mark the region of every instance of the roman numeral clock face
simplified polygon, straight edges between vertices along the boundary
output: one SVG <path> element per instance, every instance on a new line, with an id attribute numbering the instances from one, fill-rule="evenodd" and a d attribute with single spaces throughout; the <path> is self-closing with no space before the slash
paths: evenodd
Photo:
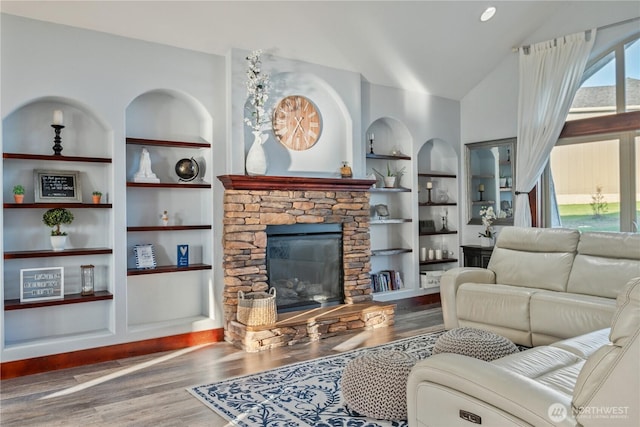
<path id="1" fill-rule="evenodd" d="M 310 149 L 317 141 L 321 132 L 321 118 L 314 104 L 308 99 L 302 96 L 295 95 L 283 98 L 278 104 L 274 111 L 272 126 L 275 134 L 279 141 L 292 150 L 300 151 Z"/>

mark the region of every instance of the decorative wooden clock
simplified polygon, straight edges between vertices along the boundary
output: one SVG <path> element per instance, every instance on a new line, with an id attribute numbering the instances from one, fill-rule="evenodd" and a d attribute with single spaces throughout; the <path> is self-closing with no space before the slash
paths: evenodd
<path id="1" fill-rule="evenodd" d="M 298 151 L 306 150 L 312 147 L 317 141 L 320 135 L 322 126 L 320 115 L 314 104 L 308 98 L 298 95 L 284 97 L 275 108 L 272 123 L 273 130 L 278 140 L 290 149 Z"/>

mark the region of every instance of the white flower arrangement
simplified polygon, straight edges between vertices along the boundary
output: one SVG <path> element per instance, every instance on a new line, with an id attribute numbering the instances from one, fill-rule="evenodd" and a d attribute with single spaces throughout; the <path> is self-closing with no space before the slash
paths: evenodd
<path id="1" fill-rule="evenodd" d="M 270 122 L 264 107 L 269 97 L 270 85 L 270 74 L 261 72 L 261 60 L 262 50 L 254 50 L 246 59 L 248 64 L 247 75 L 247 93 L 250 99 L 250 105 L 252 106 L 247 108 L 251 113 L 251 117 L 245 117 L 244 122 L 255 132 L 259 132 L 263 130 L 263 126 Z"/>
<path id="2" fill-rule="evenodd" d="M 486 207 L 487 206 L 482 206 L 480 211 L 479 211 L 485 230 L 483 233 L 479 233 L 479 237 L 485 237 L 490 238 L 494 237 L 494 232 L 492 227 L 492 223 L 494 222 L 497 217 L 492 206 Z"/>

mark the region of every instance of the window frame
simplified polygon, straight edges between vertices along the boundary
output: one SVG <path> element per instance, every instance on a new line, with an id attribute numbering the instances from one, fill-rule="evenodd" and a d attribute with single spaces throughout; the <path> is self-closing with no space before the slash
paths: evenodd
<path id="1" fill-rule="evenodd" d="M 636 164 L 636 148 L 635 139 L 640 136 L 640 111 L 626 112 L 626 95 L 625 80 L 626 76 L 625 61 L 625 52 L 626 46 L 640 39 L 640 34 L 634 34 L 616 45 L 596 59 L 590 62 L 583 78 L 583 83 L 611 60 L 611 56 L 615 54 L 616 114 L 566 121 L 556 146 L 569 145 L 587 143 L 617 138 L 619 146 L 620 214 L 620 232 L 639 232 L 636 204 L 636 177 L 640 169 Z M 549 161 L 539 183 L 542 194 L 542 227 L 552 227 L 550 168 Z"/>

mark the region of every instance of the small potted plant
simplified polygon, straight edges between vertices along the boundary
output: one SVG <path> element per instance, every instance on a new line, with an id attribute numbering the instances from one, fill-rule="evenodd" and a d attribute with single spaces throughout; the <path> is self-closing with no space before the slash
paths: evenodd
<path id="1" fill-rule="evenodd" d="M 396 187 L 396 181 L 400 179 L 400 177 L 404 174 L 405 166 L 400 169 L 392 170 L 389 163 L 387 163 L 387 173 L 383 174 L 378 171 L 373 167 L 373 171 L 381 177 L 383 178 L 385 188 L 392 188 Z"/>
<path id="2" fill-rule="evenodd" d="M 479 213 L 481 217 L 484 228 L 483 232 L 479 233 L 479 237 L 481 238 L 481 246 L 493 246 L 495 242 L 495 232 L 492 225 L 497 218 L 495 214 L 494 210 L 492 206 L 482 206 Z"/>
<path id="3" fill-rule="evenodd" d="M 60 251 L 64 249 L 66 243 L 67 233 L 60 229 L 60 224 L 71 224 L 74 219 L 72 212 L 64 208 L 54 208 L 46 211 L 43 215 L 43 223 L 48 226 L 53 228 L 51 232 L 51 243 L 54 251 Z"/>
<path id="4" fill-rule="evenodd" d="M 17 203 L 23 203 L 25 190 L 23 186 L 19 184 L 13 187 L 14 201 Z"/>
<path id="5" fill-rule="evenodd" d="M 92 199 L 94 204 L 99 204 L 101 199 L 102 193 L 99 191 L 93 191 L 92 195 Z"/>

